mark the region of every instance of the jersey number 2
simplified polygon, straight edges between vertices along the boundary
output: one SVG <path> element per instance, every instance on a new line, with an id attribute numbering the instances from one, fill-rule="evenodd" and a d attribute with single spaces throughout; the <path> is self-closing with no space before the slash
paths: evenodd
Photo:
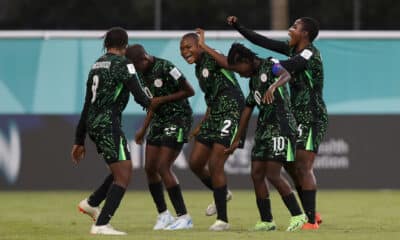
<path id="1" fill-rule="evenodd" d="M 230 120 L 225 120 L 224 122 L 224 126 L 221 130 L 221 135 L 229 135 L 230 132 L 229 131 L 230 125 L 231 127 L 232 121 Z"/>

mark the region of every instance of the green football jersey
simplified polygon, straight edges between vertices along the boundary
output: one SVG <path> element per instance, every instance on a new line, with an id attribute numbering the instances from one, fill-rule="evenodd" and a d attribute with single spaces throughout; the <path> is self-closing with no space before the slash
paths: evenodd
<path id="1" fill-rule="evenodd" d="M 285 86 L 282 86 L 277 89 L 274 94 L 274 100 L 272 104 L 266 104 L 262 102 L 264 96 L 269 87 L 279 78 L 273 74 L 272 69 L 275 63 L 270 59 L 261 59 L 260 65 L 256 73 L 250 78 L 249 87 L 250 91 L 246 99 L 246 105 L 250 107 L 258 106 L 259 110 L 258 122 L 257 125 L 260 126 L 275 125 L 280 129 L 287 133 L 296 133 L 296 122 L 290 108 L 289 94 Z"/>
<path id="2" fill-rule="evenodd" d="M 134 65 L 128 61 L 125 57 L 116 55 L 111 53 L 107 53 L 98 59 L 92 66 L 88 76 L 86 90 L 85 103 L 82 111 L 80 120 L 76 132 L 75 143 L 83 146 L 85 137 L 87 132 L 96 132 L 104 130 L 109 130 L 116 127 L 120 127 L 121 123 L 121 115 L 129 100 L 130 91 L 134 96 L 136 101 L 144 107 L 149 107 L 150 101 L 141 89 L 138 81 Z"/>
<path id="3" fill-rule="evenodd" d="M 323 68 L 322 59 L 319 50 L 312 44 L 311 44 L 299 53 L 296 53 L 294 48 L 290 48 L 289 57 L 292 57 L 299 54 L 307 61 L 306 68 L 305 70 L 294 73 L 290 82 L 290 90 L 293 112 L 298 123 L 305 123 L 310 124 L 319 121 L 327 121 L 327 111 L 325 103 L 323 99 Z"/>
<path id="4" fill-rule="evenodd" d="M 232 71 L 227 70 L 219 66 L 214 58 L 208 53 L 204 52 L 201 57 L 200 62 L 196 64 L 196 76 L 198 79 L 201 90 L 204 92 L 206 104 L 209 106 L 215 101 L 219 94 L 227 90 L 238 90 L 240 93 L 241 91 L 240 87 Z"/>
<path id="5" fill-rule="evenodd" d="M 154 57 L 154 63 L 151 69 L 144 73 L 139 73 L 140 80 L 146 94 L 150 98 L 170 95 L 181 90 L 182 82 L 186 80 L 183 74 L 172 63 L 167 60 L 162 59 Z M 189 104 L 188 99 L 183 99 L 181 100 L 167 103 L 162 105 L 154 114 L 153 121 L 157 121 L 164 122 L 175 119 L 183 118 L 192 116 L 192 110 Z"/>

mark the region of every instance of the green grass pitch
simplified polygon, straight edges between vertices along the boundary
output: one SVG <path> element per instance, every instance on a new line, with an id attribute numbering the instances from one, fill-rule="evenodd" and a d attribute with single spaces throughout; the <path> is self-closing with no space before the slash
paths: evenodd
<path id="1" fill-rule="evenodd" d="M 111 223 L 115 228 L 128 232 L 128 236 L 119 237 L 111 236 L 93 236 L 88 233 L 92 222 L 88 217 L 78 212 L 76 207 L 78 202 L 87 196 L 89 192 L 64 191 L 28 192 L 0 192 L 0 238 L 9 240 L 18 239 L 42 240 L 47 239 L 55 240 L 62 239 L 142 239 L 149 240 L 153 239 L 194 240 L 244 239 L 299 240 L 306 239 L 331 240 L 356 239 L 365 240 L 372 239 L 385 240 L 400 240 L 400 191 L 319 191 L 318 196 L 318 210 L 321 214 L 324 222 L 318 231 L 310 232 L 301 231 L 292 233 L 285 232 L 289 219 L 289 214 L 276 192 L 271 192 L 273 214 L 278 227 L 278 231 L 272 232 L 255 232 L 249 231 L 259 218 L 257 210 L 253 191 L 243 191 L 233 190 L 233 200 L 228 203 L 228 215 L 232 228 L 229 232 L 211 232 L 206 229 L 214 222 L 215 217 L 205 217 L 204 210 L 213 198 L 211 192 L 203 191 L 183 191 L 188 210 L 194 220 L 194 229 L 182 231 L 153 231 L 152 227 L 156 218 L 156 211 L 149 193 L 144 191 L 129 191 L 125 196 L 121 205 Z M 168 208 L 173 212 L 170 202 L 168 200 Z"/>

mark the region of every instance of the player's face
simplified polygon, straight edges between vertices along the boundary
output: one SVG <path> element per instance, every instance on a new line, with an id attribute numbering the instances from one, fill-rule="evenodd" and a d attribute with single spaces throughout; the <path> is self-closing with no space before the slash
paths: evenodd
<path id="1" fill-rule="evenodd" d="M 288 34 L 290 37 L 289 45 L 292 46 L 296 46 L 300 41 L 304 33 L 304 32 L 302 29 L 302 21 L 299 19 L 297 19 L 289 29 L 289 33 Z"/>
<path id="2" fill-rule="evenodd" d="M 151 65 L 150 58 L 147 54 L 143 54 L 140 58 L 135 61 L 133 61 L 135 67 L 137 71 L 142 73 L 147 71 Z"/>
<path id="3" fill-rule="evenodd" d="M 246 77 L 247 78 L 252 76 L 253 70 L 252 65 L 250 63 L 246 63 L 242 62 L 241 63 L 237 63 L 233 65 L 231 65 L 232 69 L 236 72 L 242 77 Z"/>
<path id="4" fill-rule="evenodd" d="M 180 48 L 181 56 L 190 64 L 192 64 L 196 62 L 197 61 L 200 54 L 200 49 L 197 42 L 194 38 L 188 37 L 183 39 L 182 39 L 180 43 Z"/>

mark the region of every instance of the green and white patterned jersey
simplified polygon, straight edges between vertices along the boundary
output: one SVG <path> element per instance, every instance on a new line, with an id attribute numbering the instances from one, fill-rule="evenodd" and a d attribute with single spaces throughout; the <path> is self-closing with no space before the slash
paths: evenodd
<path id="1" fill-rule="evenodd" d="M 205 100 L 208 107 L 215 101 L 218 96 L 226 90 L 233 91 L 238 90 L 239 93 L 241 90 L 236 78 L 235 79 L 234 73 L 223 68 L 219 66 L 214 58 L 208 53 L 204 52 L 201 57 L 200 62 L 196 64 L 196 76 L 198 79 L 201 90 L 205 93 Z"/>
<path id="2" fill-rule="evenodd" d="M 249 84 L 250 93 L 248 95 L 246 99 L 246 105 L 250 107 L 258 106 L 259 110 L 258 122 L 257 125 L 261 127 L 269 125 L 276 126 L 283 134 L 296 134 L 296 122 L 290 108 L 289 95 L 285 86 L 282 86 L 277 89 L 274 94 L 274 100 L 272 104 L 264 104 L 262 101 L 263 97 L 268 89 L 278 78 L 273 73 L 272 68 L 275 63 L 270 59 L 260 59 L 261 63 L 256 73 L 251 78 Z"/>
<path id="3" fill-rule="evenodd" d="M 154 63 L 151 69 L 144 73 L 139 73 L 140 81 L 146 94 L 150 98 L 170 95 L 180 90 L 182 86 L 182 82 L 186 80 L 184 76 L 170 61 L 154 57 Z M 192 110 L 187 99 L 182 99 L 182 100 L 171 102 L 164 104 L 154 113 L 153 122 L 158 122 L 162 123 L 181 118 L 192 118 Z"/>
<path id="4" fill-rule="evenodd" d="M 83 146 L 85 137 L 87 132 L 96 132 L 111 129 L 111 125 L 114 129 L 121 126 L 121 115 L 129 100 L 130 91 L 134 94 L 135 100 L 145 108 L 150 104 L 149 100 L 141 89 L 138 81 L 134 65 L 128 61 L 125 57 L 117 55 L 111 53 L 107 53 L 98 59 L 92 66 L 88 76 L 86 93 L 84 106 L 76 132 L 75 143 Z"/>
<path id="5" fill-rule="evenodd" d="M 290 48 L 289 57 L 301 54 L 299 55 L 308 61 L 304 70 L 292 73 L 292 79 L 290 83 L 290 87 L 291 101 L 293 112 L 298 123 L 308 124 L 312 124 L 316 122 L 327 122 L 327 111 L 325 103 L 323 99 L 323 68 L 322 59 L 319 50 L 312 44 L 311 44 L 299 53 L 296 53 L 294 48 Z"/>

